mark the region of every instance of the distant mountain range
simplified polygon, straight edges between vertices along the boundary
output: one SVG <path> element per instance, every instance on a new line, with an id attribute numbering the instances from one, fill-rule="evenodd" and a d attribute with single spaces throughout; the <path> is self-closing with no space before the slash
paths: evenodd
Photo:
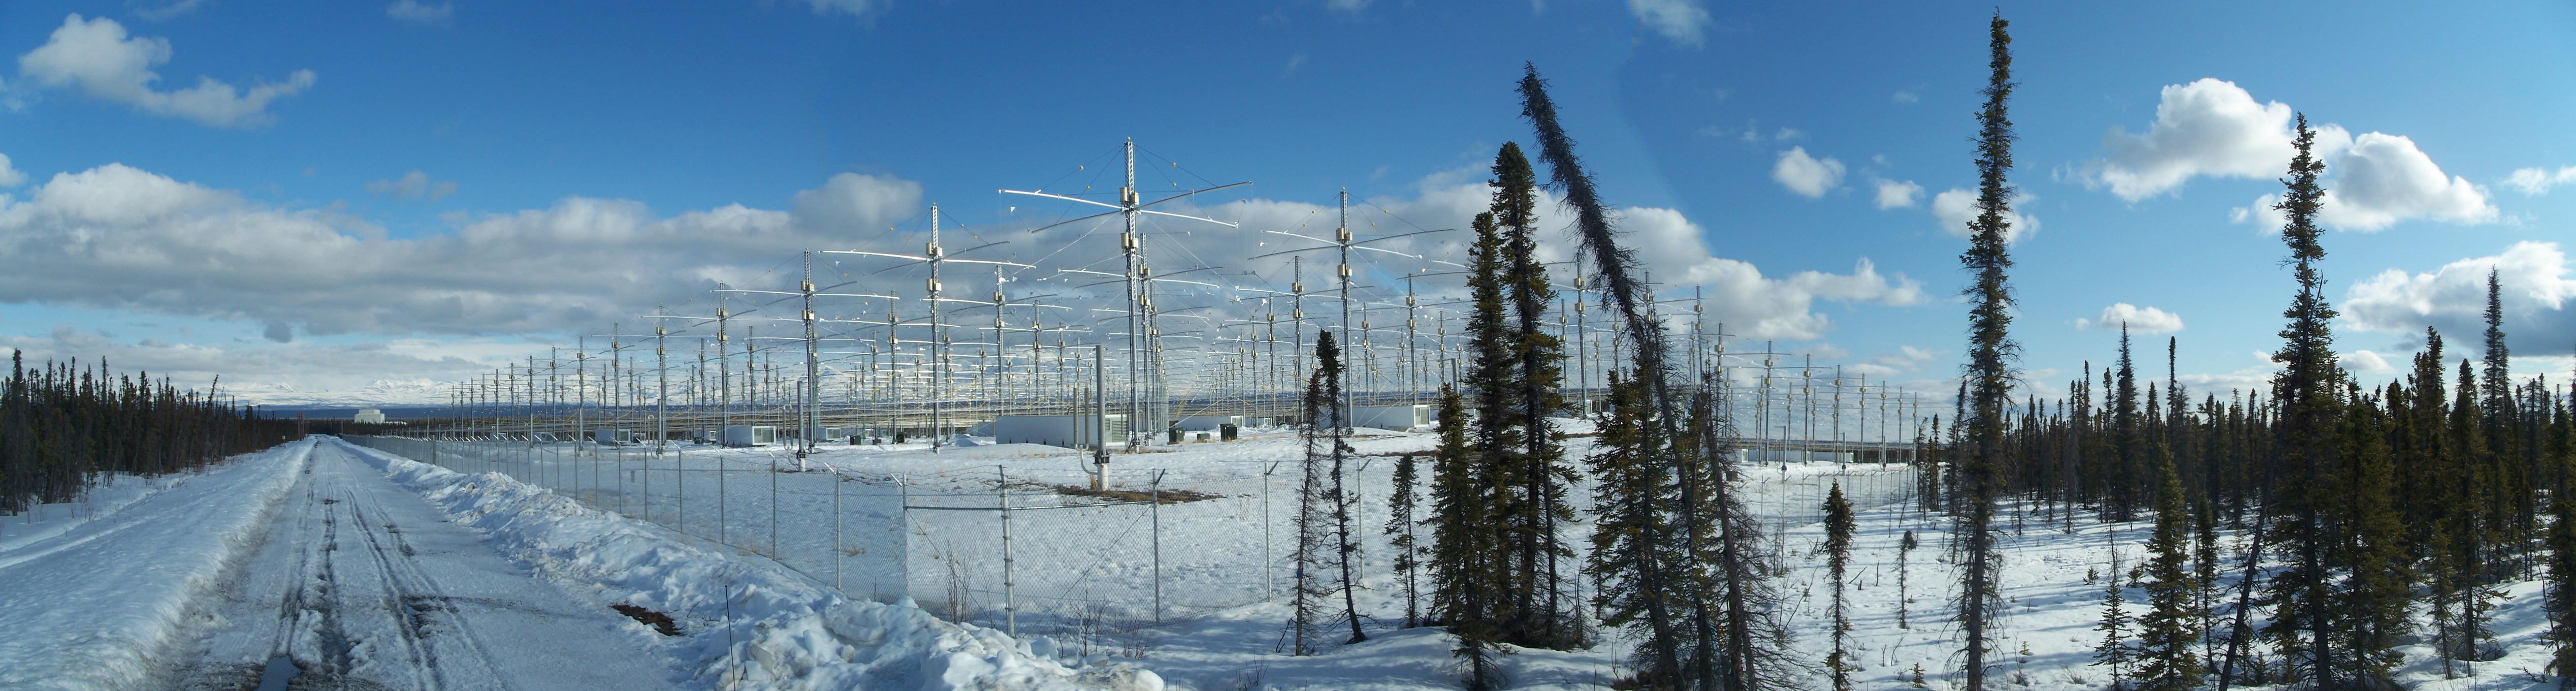
<path id="1" fill-rule="evenodd" d="M 285 384 L 265 384 L 226 386 L 222 392 L 235 397 L 244 404 L 283 408 L 375 408 L 444 406 L 450 404 L 449 393 L 456 383 L 422 379 L 405 380 L 379 380 L 351 390 L 304 391 Z"/>

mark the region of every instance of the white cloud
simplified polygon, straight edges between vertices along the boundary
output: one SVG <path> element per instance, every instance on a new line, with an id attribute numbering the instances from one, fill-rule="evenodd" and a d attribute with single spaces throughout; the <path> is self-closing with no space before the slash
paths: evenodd
<path id="1" fill-rule="evenodd" d="M 2265 179 L 2282 175 L 2294 151 L 2290 128 L 2294 111 L 2281 102 L 2257 103 L 2246 90 L 2230 82 L 2206 78 L 2188 84 L 2164 86 L 2155 121 L 2146 133 L 2133 135 L 2116 126 L 2103 136 L 2107 159 L 2095 162 L 2084 174 L 2088 186 L 2108 185 L 2115 194 L 2132 202 L 2177 188 L 2195 175 Z M 2329 149 L 2337 146 L 2343 131 L 2335 127 L 2332 133 L 2321 133 L 2319 139 Z"/>
<path id="2" fill-rule="evenodd" d="M 2407 137 L 2371 132 L 2356 137 L 2350 147 L 2329 160 L 2329 169 L 2334 175 L 2319 212 L 2321 222 L 2343 230 L 2378 231 L 2405 219 L 2425 218 L 2467 224 L 2491 222 L 2499 215 L 2496 208 L 2488 204 L 2485 191 L 2461 177 L 2449 177 Z"/>
<path id="3" fill-rule="evenodd" d="M 51 35 L 48 42 L 19 58 L 20 74 L 40 87 L 53 88 L 77 86 L 93 98 L 126 104 L 144 112 L 167 117 L 185 117 L 213 127 L 255 127 L 275 120 L 266 110 L 271 101 L 308 90 L 318 79 L 312 70 L 297 70 L 283 83 L 259 83 L 245 92 L 210 77 L 200 77 L 196 86 L 176 91 L 155 91 L 152 84 L 160 77 L 149 68 L 169 61 L 173 49 L 167 39 L 129 37 L 124 27 L 109 18 L 87 20 L 73 13 Z"/>
<path id="4" fill-rule="evenodd" d="M 2103 137 L 2107 157 L 2088 166 L 2083 175 L 2087 186 L 2108 186 L 2114 194 L 2133 202 L 2177 189 L 2195 176 L 2270 180 L 2282 176 L 2295 152 L 2292 126 L 2295 110 L 2281 102 L 2257 102 L 2247 91 L 2231 82 L 2208 78 L 2163 88 L 2155 122 L 2146 133 L 2133 135 L 2116 126 Z M 2320 211 L 2320 223 L 2342 230 L 2375 231 L 2402 221 L 2420 218 L 2470 224 L 2494 221 L 2498 214 L 2483 189 L 2458 177 L 2449 177 L 2407 137 L 2371 132 L 2356 136 L 2338 125 L 2313 125 L 2317 138 L 2311 152 L 2327 163 L 2327 198 Z M 2253 205 L 2230 210 L 2233 222 L 2253 222 L 2277 231 L 2280 215 L 2265 208 L 2278 197 L 2268 195 Z"/>
<path id="5" fill-rule="evenodd" d="M 2183 322 L 2179 316 L 2152 306 L 2142 308 L 2128 303 L 2117 303 L 2103 309 L 2097 319 L 2075 319 L 2075 326 L 2080 329 L 2105 330 L 2115 330 L 2125 326 L 2130 332 L 2140 334 L 2158 334 L 2176 332 L 2185 329 Z"/>
<path id="6" fill-rule="evenodd" d="M 195 10 L 203 4 L 203 0 L 177 0 L 164 5 L 140 7 L 135 11 L 136 15 L 149 21 L 159 21 L 186 14 Z"/>
<path id="7" fill-rule="evenodd" d="M 434 6 L 421 3 L 416 0 L 399 0 L 385 8 L 388 16 L 400 20 L 418 24 L 444 26 L 452 21 L 455 12 L 451 2 L 442 2 Z"/>
<path id="8" fill-rule="evenodd" d="M 637 320 L 664 304 L 679 314 L 701 314 L 715 280 L 752 288 L 793 286 L 798 249 L 919 247 L 919 224 L 888 233 L 887 226 L 920 216 L 921 185 L 892 177 L 842 173 L 792 197 L 783 211 L 731 205 L 662 215 L 635 201 L 570 197 L 545 208 L 490 214 L 452 214 L 452 231 L 402 238 L 330 208 L 276 206 L 119 164 L 85 171 L 56 174 L 21 199 L 0 201 L 0 301 L 190 317 L 250 326 L 244 343 L 112 352 L 129 365 L 170 362 L 173 373 L 225 358 L 268 358 L 228 373 L 328 366 L 388 379 L 451 379 L 462 366 L 442 358 L 476 337 L 559 334 Z M 1619 211 L 1623 239 L 1667 298 L 1707 286 L 1708 319 L 1751 338 L 1817 339 L 1837 326 L 1819 304 L 1905 306 L 1928 302 L 1920 283 L 1856 257 L 1849 272 L 1800 271 L 1771 276 L 1747 262 L 1712 255 L 1705 230 L 1673 209 L 1633 207 Z M 1331 206 L 1255 199 L 1198 208 L 1160 207 L 1243 222 L 1241 230 L 1157 218 L 1146 226 L 1159 269 L 1172 273 L 1202 262 L 1228 269 L 1197 276 L 1219 284 L 1285 288 L 1290 258 L 1238 259 L 1287 246 L 1248 247 L 1246 236 L 1261 228 L 1306 232 L 1330 226 Z M 1069 224 L 1029 236 L 1025 225 L 947 230 L 951 250 L 1008 239 L 1011 243 L 972 256 L 1044 265 L 1011 284 L 1066 306 L 1115 305 L 1117 288 L 1051 281 L 1053 268 L 1118 266 L 1112 225 Z M 1426 178 L 1411 195 L 1374 199 L 1369 215 L 1353 217 L 1364 237 L 1424 228 L 1463 227 L 1491 198 L 1476 169 Z M 817 255 L 817 278 L 859 282 L 845 290 L 921 298 L 921 273 L 846 255 Z M 330 344 L 354 334 L 421 337 L 444 344 L 414 353 L 429 363 L 383 359 Z M 1374 302 L 1398 301 L 1403 274 L 1437 271 L 1429 262 L 1386 257 L 1361 265 Z M 1552 197 L 1542 200 L 1542 259 L 1570 260 L 1574 245 L 1561 231 L 1569 219 Z M 1173 319 L 1188 319 L 1186 306 L 1258 297 L 1248 292 L 1177 286 L 1161 297 Z M 1374 246 L 1461 261 L 1456 234 L 1416 236 Z M 944 279 L 950 291 L 974 296 L 992 288 L 990 273 L 952 270 Z M 1329 267 L 1310 260 L 1306 279 L 1310 294 L 1329 284 Z M 832 313 L 858 315 L 883 308 L 883 301 L 848 300 Z M 1461 293 L 1452 278 L 1422 282 L 1425 297 Z M 1309 319 L 1334 313 L 1309 301 Z"/>
<path id="9" fill-rule="evenodd" d="M 1859 305 L 1906 306 L 1928 301 L 1920 282 L 1899 274 L 1881 274 L 1867 258 L 1857 258 L 1850 273 L 1804 271 L 1773 278 L 1749 262 L 1713 255 L 1703 228 L 1674 209 L 1630 206 L 1617 212 L 1622 245 L 1632 250 L 1664 298 L 1687 296 L 1694 287 L 1705 287 L 1707 320 L 1749 337 L 1812 340 L 1836 328 L 1833 319 L 1814 310 L 1819 302 Z M 1487 209 L 1491 192 L 1477 168 L 1432 175 L 1417 185 L 1417 194 L 1408 198 L 1377 198 L 1369 203 L 1424 228 L 1467 228 L 1474 215 Z M 1269 229 L 1310 234 L 1329 231 L 1333 208 L 1327 205 L 1269 200 L 1246 200 L 1207 209 L 1212 217 L 1240 222 L 1245 230 Z M 1156 256 L 1230 257 L 1276 251 L 1303 244 L 1244 247 L 1240 236 L 1229 232 L 1170 238 L 1182 246 L 1153 248 Z M 1576 243 L 1560 230 L 1569 227 L 1571 217 L 1558 206 L 1556 198 L 1542 190 L 1538 227 L 1544 229 L 1539 256 L 1548 263 L 1572 260 Z M 1409 238 L 1378 246 L 1464 264 L 1464 232 Z M 1288 281 L 1290 258 L 1285 256 L 1242 261 L 1210 260 L 1256 273 L 1258 278 L 1244 278 L 1283 289 Z M 1401 273 L 1418 269 L 1387 262 L 1379 285 L 1402 285 Z M 1310 292 L 1330 279 L 1317 280 L 1331 270 L 1309 258 L 1306 276 Z M 1074 230 L 1060 229 L 1035 239 L 1052 247 L 1071 242 Z M 1358 232 L 1403 232 L 1413 225 Z M 1421 272 L 1451 270 L 1423 262 Z M 1365 217 L 1354 211 L 1355 225 Z"/>
<path id="10" fill-rule="evenodd" d="M 1696 47 L 1704 43 L 1704 28 L 1713 22 L 1711 16 L 1698 0 L 1628 0 L 1631 13 L 1643 26 L 1676 43 Z"/>
<path id="11" fill-rule="evenodd" d="M 1896 103 L 1910 104 L 1919 102 L 1919 95 L 1909 90 L 1900 90 L 1892 93 L 1891 100 Z"/>
<path id="12" fill-rule="evenodd" d="M 1916 205 L 1923 192 L 1923 188 L 1918 184 L 1911 181 L 1879 180 L 1876 184 L 1875 202 L 1878 209 L 1910 208 Z"/>
<path id="13" fill-rule="evenodd" d="M 877 227 L 895 219 L 888 216 L 888 210 L 918 208 L 921 204 L 923 192 L 919 183 L 887 176 L 841 173 L 831 177 L 820 187 L 798 192 L 791 200 L 794 218 L 799 226 L 813 233 L 848 237 L 856 233 L 872 234 L 882 229 Z"/>
<path id="14" fill-rule="evenodd" d="M 2286 216 L 2274 206 L 2282 199 L 2276 194 L 2267 194 L 2259 197 L 2246 207 L 2232 207 L 2230 211 L 2230 223 L 2252 224 L 2265 233 L 2278 233 L 2286 224 Z"/>
<path id="15" fill-rule="evenodd" d="M 2542 167 L 2528 167 L 2515 170 L 2506 181 L 2508 185 L 2513 186 L 2527 195 L 2534 196 L 2546 193 L 2551 187 L 2576 181 L 2576 166 L 2567 166 L 2552 172 Z"/>
<path id="16" fill-rule="evenodd" d="M 1829 157 L 1820 159 L 1809 156 L 1800 146 L 1781 153 L 1772 171 L 1772 178 L 1794 193 L 1811 198 L 1819 198 L 1838 185 L 1845 172 L 1845 166 L 1837 160 Z"/>
<path id="17" fill-rule="evenodd" d="M 453 181 L 433 181 L 423 171 L 413 170 L 397 179 L 372 181 L 366 184 L 367 189 L 372 193 L 403 200 L 417 199 L 425 196 L 434 202 L 456 192 L 457 184 Z"/>
<path id="18" fill-rule="evenodd" d="M 548 208 L 460 219 L 454 233 L 390 240 L 382 229 L 325 209 L 278 208 L 122 165 L 112 164 L 83 172 L 58 174 L 24 200 L 0 205 L 0 301 L 139 311 L 292 327 L 281 335 L 554 333 L 702 299 L 714 279 L 773 285 L 788 279 L 763 270 L 803 248 L 849 246 L 859 228 L 877 228 L 918 211 L 917 185 L 893 180 L 894 193 L 872 193 L 860 181 L 838 178 L 799 197 L 811 213 L 842 222 L 833 228 L 806 221 L 806 214 L 728 206 L 663 217 L 632 201 L 569 197 Z M 623 260 L 598 261 L 602 248 L 618 248 Z"/>
<path id="19" fill-rule="evenodd" d="M 2489 203 L 2486 191 L 2460 177 L 2445 178 L 2443 172 L 2407 138 L 2372 132 L 2356 137 L 2351 145 L 2329 160 L 2328 171 L 2336 177 L 2323 183 L 2327 189 L 2318 214 L 2319 224 L 2342 230 L 2369 232 L 2384 229 L 2401 221 L 2422 218 L 2469 224 L 2492 222 L 2499 211 Z M 2264 232 L 2278 233 L 2286 221 L 2285 215 L 2272 207 L 2281 200 L 2277 193 L 2260 196 L 2249 206 L 2231 208 L 2230 222 L 2251 223 Z"/>
<path id="20" fill-rule="evenodd" d="M 1372 0 L 1327 0 L 1326 5 L 1329 9 L 1354 13 L 1362 11 L 1374 1 Z"/>
<path id="21" fill-rule="evenodd" d="M 1937 354 L 1927 349 L 1910 345 L 1900 345 L 1897 351 L 1877 355 L 1855 363 L 1847 363 L 1841 368 L 1845 373 L 1858 374 L 1877 379 L 1881 383 L 1896 375 L 1913 371 L 1937 359 Z"/>
<path id="22" fill-rule="evenodd" d="M 2513 344 L 2527 343 L 2546 352 L 2561 352 L 2576 339 L 2576 320 L 2571 320 L 2564 307 L 2576 294 L 2576 282 L 2566 254 L 2556 242 L 2521 241 L 2496 255 L 2455 260 L 2430 273 L 2412 273 L 2392 267 L 2351 287 L 2342 310 L 2346 323 L 2361 330 L 2418 334 L 2429 325 L 2457 338 L 2475 338 L 2483 332 L 2487 277 L 2492 269 L 2497 275 L 2505 311 L 2504 328 Z"/>
<path id="23" fill-rule="evenodd" d="M 1934 196 L 1930 211 L 1943 230 L 1957 236 L 1966 237 L 1970 236 L 1969 225 L 1977 215 L 1976 205 L 1977 192 L 1953 187 Z M 2037 219 L 2018 210 L 2027 204 L 2036 201 L 2036 197 L 2025 193 L 2016 193 L 2011 205 L 2012 211 L 2007 221 L 2005 239 L 2008 244 L 2039 230 Z"/>
<path id="24" fill-rule="evenodd" d="M 2357 350 L 2342 355 L 2339 359 L 2340 364 L 2347 369 L 2366 374 L 2386 375 L 2396 373 L 2396 368 L 2390 365 L 2384 356 L 2369 350 Z"/>
<path id="25" fill-rule="evenodd" d="M 875 14 L 884 10 L 885 6 L 891 4 L 889 0 L 806 0 L 816 15 L 825 15 L 833 13 L 843 13 L 864 21 L 872 19 Z"/>
<path id="26" fill-rule="evenodd" d="M 27 178 L 24 173 L 13 168 L 10 158 L 4 154 L 0 154 L 0 187 L 15 187 L 24 183 Z"/>
<path id="27" fill-rule="evenodd" d="M 443 402 L 443 382 L 468 379 L 527 352 L 527 343 L 494 343 L 481 339 L 403 339 L 352 344 L 247 342 L 176 343 L 159 339 L 119 340 L 94 331 L 58 325 L 46 336 L 0 336 L 0 350 L 21 350 L 28 362 L 105 359 L 121 370 L 141 370 L 172 378 L 180 387 L 203 390 L 220 376 L 222 393 L 237 396 L 246 404 L 344 401 L 350 403 Z"/>

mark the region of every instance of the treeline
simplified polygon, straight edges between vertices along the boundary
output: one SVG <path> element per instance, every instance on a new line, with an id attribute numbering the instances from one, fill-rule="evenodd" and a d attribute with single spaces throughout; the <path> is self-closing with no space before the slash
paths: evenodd
<path id="1" fill-rule="evenodd" d="M 2312 130 L 2301 113 L 2279 210 L 2294 285 L 2268 390 L 2194 393 L 2174 373 L 2175 340 L 2167 339 L 2162 383 L 2138 368 L 2125 325 L 2114 364 L 2096 373 L 2088 363 L 2063 400 L 2005 396 L 2012 374 L 2001 243 L 1985 244 L 2008 209 L 1998 204 L 1971 226 L 1980 242 L 1963 260 L 1980 275 L 1971 332 L 1974 357 L 1946 433 L 1936 421 L 1920 448 L 1922 502 L 1958 518 L 1953 541 L 1960 553 L 1963 687 L 1985 689 L 1991 644 L 1980 609 L 1993 605 L 1996 536 L 2036 530 L 2075 531 L 2077 521 L 2154 521 L 2145 564 L 2108 573 L 2096 660 L 2111 673 L 2111 688 L 2163 691 L 2255 684 L 2334 689 L 2396 689 L 2405 644 L 2428 642 L 2446 677 L 2502 655 L 2489 624 L 2509 582 L 2545 579 L 2559 688 L 2576 676 L 2576 448 L 2570 401 L 2541 377 L 2513 380 L 2498 277 L 2489 275 L 2484 338 L 2474 360 L 2429 327 L 2409 369 L 2391 381 L 2367 381 L 2337 361 L 2320 262 L 2326 255 L 2316 218 L 2325 198 Z M 1996 19 L 1993 93 L 2007 88 L 2008 41 Z M 2148 598 L 2133 616 L 2124 590 L 2142 588 Z M 2009 142 L 2009 130 L 1987 130 L 1980 142 Z M 2238 531 L 2233 550 L 2222 549 L 2220 528 Z"/>
<path id="2" fill-rule="evenodd" d="M 22 353 L 13 353 L 10 373 L 0 397 L 0 512 L 21 513 L 38 504 L 75 500 L 102 473 L 162 474 L 199 466 L 230 456 L 279 444 L 299 434 L 293 421 L 261 419 L 254 409 L 235 409 L 212 393 L 178 389 L 166 376 L 156 382 L 148 373 L 116 374 L 103 361 L 86 367 L 77 361 L 27 366 Z"/>

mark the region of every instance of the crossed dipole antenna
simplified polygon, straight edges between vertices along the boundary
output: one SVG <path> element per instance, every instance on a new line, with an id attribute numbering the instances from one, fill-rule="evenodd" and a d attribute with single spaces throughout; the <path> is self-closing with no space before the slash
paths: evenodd
<path id="1" fill-rule="evenodd" d="M 1424 230 L 1357 240 L 1349 224 L 1349 193 L 1345 190 L 1338 193 L 1338 222 L 1333 239 L 1329 240 L 1286 231 L 1266 230 L 1262 232 L 1304 239 L 1321 244 L 1317 246 L 1279 251 L 1253 257 L 1255 259 L 1317 251 L 1334 250 L 1339 253 L 1336 275 L 1341 305 L 1341 318 L 1339 325 L 1348 332 L 1352 327 L 1351 312 L 1354 271 L 1351 264 L 1351 250 L 1367 250 L 1420 260 L 1422 256 L 1368 245 L 1375 243 L 1420 235 L 1447 232 L 1455 229 Z M 1343 406 L 1349 407 L 1352 388 L 1345 387 Z"/>
<path id="2" fill-rule="evenodd" d="M 941 228 L 939 207 L 935 204 L 930 207 L 931 239 L 926 243 L 923 255 L 912 255 L 854 250 L 825 250 L 829 254 L 843 254 L 900 260 L 896 264 L 876 273 L 925 264 L 931 272 L 925 283 L 931 332 L 931 406 L 932 452 L 936 453 L 947 441 L 941 431 L 943 384 L 942 369 L 946 360 L 945 348 L 947 340 L 939 333 L 942 302 L 974 303 L 978 301 L 942 297 L 941 268 L 944 263 L 978 264 L 1005 267 L 1035 268 L 1031 265 L 1006 261 L 950 258 L 942 249 L 939 240 Z M 964 254 L 1007 244 L 1006 240 L 960 250 L 955 254 Z"/>
<path id="3" fill-rule="evenodd" d="M 1142 420 L 1146 425 L 1131 425 L 1127 442 L 1131 449 L 1139 443 L 1142 429 L 1158 423 L 1144 405 L 1150 388 L 1158 398 L 1163 379 L 1151 336 L 1155 331 L 1152 307 L 1152 280 L 1144 239 L 1138 223 L 1139 216 L 1160 216 L 1192 220 L 1234 228 L 1239 224 L 1152 208 L 1204 193 L 1248 185 L 1248 181 L 1179 192 L 1149 202 L 1144 200 L 1136 186 L 1135 165 L 1136 147 L 1131 138 L 1123 143 L 1124 183 L 1119 189 L 1117 204 L 1035 190 L 1001 189 L 1000 193 L 1039 197 L 1095 206 L 1109 210 L 1029 229 L 1030 233 L 1111 216 L 1119 216 L 1123 223 L 1121 242 L 1126 267 L 1121 279 L 1125 284 L 1129 375 L 1128 410 L 1131 420 Z"/>

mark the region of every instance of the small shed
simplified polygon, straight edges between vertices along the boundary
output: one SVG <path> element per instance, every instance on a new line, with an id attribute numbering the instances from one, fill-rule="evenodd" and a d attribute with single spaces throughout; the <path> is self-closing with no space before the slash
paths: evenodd
<path id="1" fill-rule="evenodd" d="M 779 437 L 777 426 L 757 426 L 737 425 L 724 427 L 721 436 L 722 444 L 729 447 L 742 447 L 765 446 L 777 443 Z"/>

